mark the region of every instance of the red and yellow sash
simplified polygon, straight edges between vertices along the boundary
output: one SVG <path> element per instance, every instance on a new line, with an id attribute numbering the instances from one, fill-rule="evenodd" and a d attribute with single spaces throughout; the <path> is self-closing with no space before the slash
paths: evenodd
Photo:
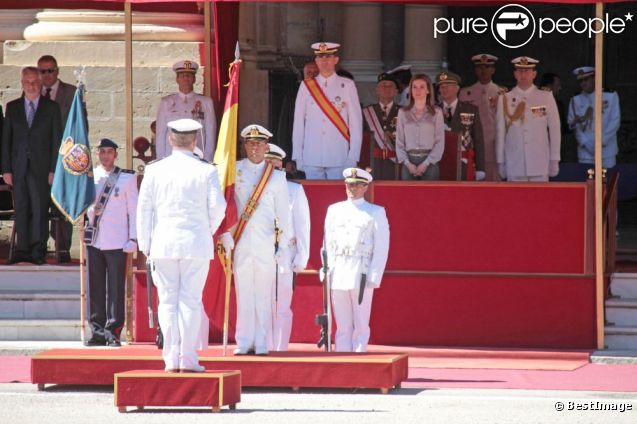
<path id="1" fill-rule="evenodd" d="M 259 201 L 270 178 L 273 172 L 274 167 L 271 163 L 267 163 L 261 176 L 243 211 L 239 217 L 239 220 L 233 234 L 235 245 L 237 244 L 249 220 L 256 209 Z"/>
<path id="2" fill-rule="evenodd" d="M 336 108 L 328 99 L 316 80 L 317 79 L 305 79 L 304 83 L 313 98 L 327 117 L 342 135 L 349 144 L 350 141 L 350 135 L 348 126 Z"/>

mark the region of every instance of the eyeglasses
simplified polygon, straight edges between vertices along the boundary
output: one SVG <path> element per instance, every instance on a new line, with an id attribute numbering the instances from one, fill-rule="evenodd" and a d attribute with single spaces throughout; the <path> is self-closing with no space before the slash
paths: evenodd
<path id="1" fill-rule="evenodd" d="M 39 69 L 40 74 L 44 74 L 48 73 L 50 74 L 54 73 L 58 71 L 58 68 L 50 68 L 48 69 Z"/>

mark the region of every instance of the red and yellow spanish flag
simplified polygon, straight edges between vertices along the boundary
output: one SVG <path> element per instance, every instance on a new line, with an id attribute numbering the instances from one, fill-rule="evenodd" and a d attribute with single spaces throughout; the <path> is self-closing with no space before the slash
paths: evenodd
<path id="1" fill-rule="evenodd" d="M 221 188 L 224 192 L 227 205 L 225 217 L 217 232 L 217 236 L 229 231 L 238 221 L 237 209 L 234 194 L 235 187 L 238 135 L 239 79 L 241 60 L 237 59 L 229 66 L 229 83 L 214 158 L 220 181 Z M 209 335 L 212 341 L 220 341 L 224 328 L 224 318 L 226 287 L 225 263 L 222 252 L 217 251 L 212 262 L 204 290 L 203 297 L 204 309 L 210 320 Z M 234 334 L 234 319 L 230 319 L 230 332 Z M 230 314 L 234 316 L 234 304 Z"/>

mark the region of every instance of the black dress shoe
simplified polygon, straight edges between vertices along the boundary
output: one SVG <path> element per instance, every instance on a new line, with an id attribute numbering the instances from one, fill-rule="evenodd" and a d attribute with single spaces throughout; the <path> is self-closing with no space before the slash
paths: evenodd
<path id="1" fill-rule="evenodd" d="M 102 338 L 93 336 L 89 339 L 84 341 L 84 345 L 87 346 L 104 346 L 106 343 L 104 339 Z"/>
<path id="2" fill-rule="evenodd" d="M 115 339 L 111 339 L 107 341 L 106 344 L 109 347 L 121 347 L 121 343 L 119 340 Z"/>
<path id="3" fill-rule="evenodd" d="M 41 265 L 46 264 L 46 260 L 44 258 L 40 257 L 36 257 L 32 259 L 31 262 L 36 265 Z"/>
<path id="4" fill-rule="evenodd" d="M 59 263 L 70 263 L 71 261 L 71 257 L 69 253 L 60 253 Z"/>
<path id="5" fill-rule="evenodd" d="M 19 255 L 14 255 L 14 257 L 8 261 L 8 264 L 15 264 L 23 262 L 32 262 L 33 260 L 29 256 L 23 255 L 21 255 L 17 254 Z"/>

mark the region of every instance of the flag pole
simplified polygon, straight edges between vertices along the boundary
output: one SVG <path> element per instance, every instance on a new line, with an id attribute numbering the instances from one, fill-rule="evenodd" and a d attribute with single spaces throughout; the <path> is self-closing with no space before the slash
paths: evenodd
<path id="1" fill-rule="evenodd" d="M 84 229 L 83 225 L 80 225 L 80 308 L 81 306 L 80 315 L 80 329 L 81 333 L 80 336 L 83 344 L 85 340 L 85 336 L 86 308 L 86 265 L 84 235 Z"/>
<path id="2" fill-rule="evenodd" d="M 223 356 L 226 356 L 227 354 L 229 319 L 229 313 L 230 297 L 232 274 L 232 254 L 230 257 L 226 258 L 224 266 L 225 276 L 225 294 L 224 311 L 223 334 Z"/>

